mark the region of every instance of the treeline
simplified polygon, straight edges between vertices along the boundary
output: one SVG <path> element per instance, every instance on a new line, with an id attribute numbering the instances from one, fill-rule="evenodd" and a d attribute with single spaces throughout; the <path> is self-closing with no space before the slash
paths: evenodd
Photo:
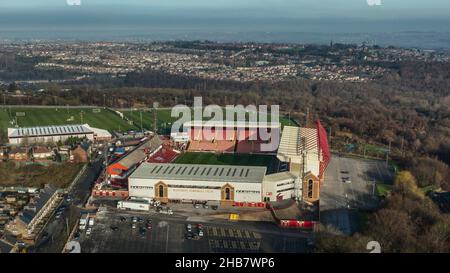
<path id="1" fill-rule="evenodd" d="M 69 72 L 62 70 L 48 70 L 36 69 L 34 66 L 40 62 L 44 62 L 48 59 L 44 57 L 25 57 L 13 54 L 0 52 L 0 81 L 11 82 L 9 81 L 30 80 L 51 80 L 64 79 L 73 77 L 80 73 L 75 73 Z"/>

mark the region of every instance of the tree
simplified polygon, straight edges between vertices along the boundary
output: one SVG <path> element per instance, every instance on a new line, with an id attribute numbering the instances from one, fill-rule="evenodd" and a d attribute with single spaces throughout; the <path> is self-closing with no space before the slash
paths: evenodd
<path id="1" fill-rule="evenodd" d="M 417 186 L 416 180 L 415 179 L 413 175 L 408 171 L 402 171 L 397 174 L 394 184 L 393 188 L 393 192 L 401 195 L 405 198 L 406 196 L 421 199 L 425 198 L 424 197 L 424 195 Z"/>
<path id="2" fill-rule="evenodd" d="M 416 244 L 415 237 L 415 232 L 411 220 L 406 212 L 390 209 L 382 209 L 371 217 L 368 234 L 381 244 L 382 252 L 414 252 Z"/>

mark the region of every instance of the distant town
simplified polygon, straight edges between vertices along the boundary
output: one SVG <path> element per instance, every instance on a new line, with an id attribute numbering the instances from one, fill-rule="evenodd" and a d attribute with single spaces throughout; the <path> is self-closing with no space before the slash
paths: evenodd
<path id="1" fill-rule="evenodd" d="M 390 69 L 386 64 L 406 61 L 447 62 L 450 58 L 447 53 L 430 50 L 406 49 L 390 47 L 385 48 L 367 45 L 351 45 L 335 44 L 331 41 L 329 46 L 321 45 L 230 43 L 206 42 L 165 42 L 145 44 L 101 42 L 85 43 L 73 43 L 55 42 L 4 44 L 0 45 L 0 52 L 8 52 L 31 58 L 41 58 L 35 67 L 40 70 L 60 70 L 81 73 L 79 79 L 93 75 L 110 75 L 116 77 L 124 76 L 128 73 L 134 71 L 153 70 L 163 71 L 175 75 L 185 75 L 216 80 L 227 80 L 243 82 L 262 81 L 273 82 L 301 78 L 316 80 L 327 80 L 357 82 L 370 81 L 381 77 Z M 0 69 L 5 68 L 6 63 Z"/>

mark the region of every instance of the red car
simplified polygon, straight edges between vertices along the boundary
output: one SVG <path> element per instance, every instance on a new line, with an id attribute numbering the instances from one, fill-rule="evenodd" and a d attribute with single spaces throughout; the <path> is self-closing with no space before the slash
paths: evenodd
<path id="1" fill-rule="evenodd" d="M 203 229 L 203 224 L 197 224 L 197 228 L 200 230 Z"/>
<path id="2" fill-rule="evenodd" d="M 147 229 L 152 229 L 152 224 L 151 223 L 147 223 Z"/>

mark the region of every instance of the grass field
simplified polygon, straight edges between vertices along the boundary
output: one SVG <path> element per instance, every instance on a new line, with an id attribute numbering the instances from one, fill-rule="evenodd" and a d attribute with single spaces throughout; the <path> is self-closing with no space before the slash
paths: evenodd
<path id="1" fill-rule="evenodd" d="M 153 130 L 154 115 L 152 111 L 131 110 L 121 111 L 127 119 L 123 119 L 111 110 L 100 108 L 67 108 L 62 106 L 60 107 L 39 108 L 17 107 L 5 107 L 0 108 L 0 129 L 5 130 L 9 127 L 14 127 L 16 120 L 19 127 L 44 126 L 49 125 L 82 124 L 86 123 L 93 127 L 101 128 L 112 131 L 141 130 L 141 124 L 144 130 Z M 159 109 L 157 116 L 159 133 L 169 134 L 171 126 L 178 118 L 171 117 L 171 109 Z M 280 121 L 282 125 L 296 125 L 286 117 L 281 117 Z M 141 114 L 142 116 L 142 124 L 141 121 Z M 127 121 L 132 121 L 131 124 Z"/>
<path id="2" fill-rule="evenodd" d="M 192 152 L 188 152 L 183 154 L 176 159 L 174 163 L 183 164 L 194 164 L 227 165 L 254 166 L 262 166 L 268 168 L 268 173 L 272 173 L 277 167 L 278 161 L 275 156 L 269 155 L 242 154 L 218 154 L 212 153 Z"/>
<path id="3" fill-rule="evenodd" d="M 35 187 L 42 187 L 47 183 L 59 188 L 64 188 L 68 186 L 76 176 L 83 166 L 83 164 L 51 164 L 47 166 L 35 164 L 27 165 L 18 165 L 12 162 L 0 162 L 0 174 L 2 178 L 0 181 L 0 186 L 12 186 Z"/>
<path id="4" fill-rule="evenodd" d="M 86 123 L 93 127 L 105 129 L 110 131 L 125 130 L 136 130 L 138 127 L 131 125 L 125 120 L 121 119 L 120 116 L 109 110 L 98 108 L 97 112 L 89 108 L 68 108 L 63 107 L 57 108 L 10 108 L 0 108 L 0 124 L 3 129 L 14 126 L 11 122 L 17 118 L 17 122 L 18 126 L 23 127 L 53 125 L 76 124 L 82 124 Z M 20 116 L 16 116 L 18 112 Z"/>
<path id="5" fill-rule="evenodd" d="M 133 121 L 133 124 L 140 129 L 142 124 L 143 129 L 149 130 L 153 130 L 154 116 L 154 112 L 146 110 L 143 111 L 139 110 L 129 110 L 127 111 L 121 111 L 129 120 Z M 166 131 L 171 128 L 171 125 L 179 118 L 171 117 L 171 110 L 167 109 L 160 109 L 157 114 L 158 126 L 159 129 L 165 129 Z M 294 122 L 287 117 L 280 117 L 280 123 L 284 126 L 297 126 Z M 204 118 L 204 120 L 208 120 L 210 118 Z M 142 120 L 140 119 L 142 114 Z"/>

